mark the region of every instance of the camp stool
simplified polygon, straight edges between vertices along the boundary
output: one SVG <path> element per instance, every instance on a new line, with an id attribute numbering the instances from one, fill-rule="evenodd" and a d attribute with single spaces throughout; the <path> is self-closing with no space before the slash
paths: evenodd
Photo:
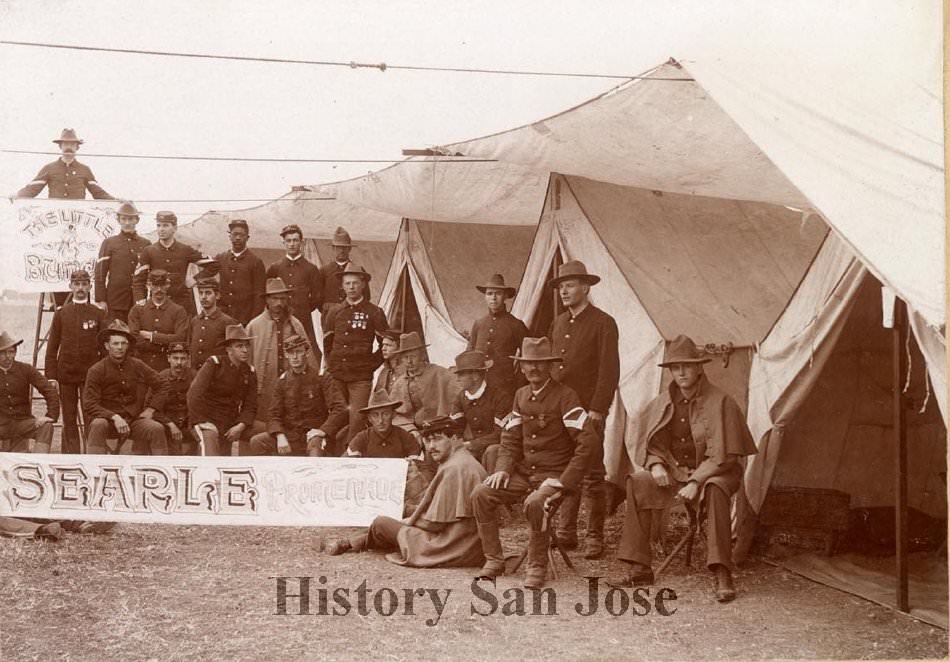
<path id="1" fill-rule="evenodd" d="M 692 553 L 696 535 L 700 528 L 700 522 L 703 514 L 702 505 L 698 511 L 694 508 L 692 504 L 684 501 L 683 505 L 687 515 L 688 521 L 688 527 L 686 532 L 656 569 L 654 573 L 654 577 L 658 577 L 672 562 L 681 549 L 686 548 L 684 561 L 687 568 L 690 568 L 692 563 Z"/>
<path id="2" fill-rule="evenodd" d="M 559 555 L 570 570 L 577 575 L 577 570 L 567 553 L 559 544 L 556 535 L 552 533 L 548 549 L 548 568 L 554 581 L 558 579 L 558 575 L 556 567 L 556 560 Z M 545 506 L 545 513 L 542 523 L 542 531 L 556 531 L 558 510 L 563 502 L 563 493 L 558 492 L 547 500 Z M 506 567 L 506 574 L 515 574 L 520 568 L 527 556 L 528 550 L 527 543 L 521 553 L 506 559 L 506 566 L 510 564 L 510 568 Z"/>

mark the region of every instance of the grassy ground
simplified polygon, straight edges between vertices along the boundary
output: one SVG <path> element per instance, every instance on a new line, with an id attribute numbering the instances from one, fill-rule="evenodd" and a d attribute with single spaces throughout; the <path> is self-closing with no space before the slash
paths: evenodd
<path id="1" fill-rule="evenodd" d="M 710 575 L 697 567 L 689 574 L 679 560 L 658 584 L 677 593 L 673 615 L 609 615 L 602 604 L 596 615 L 584 617 L 574 613 L 575 602 L 587 603 L 587 582 L 563 571 L 552 584 L 557 594 L 557 615 L 503 615 L 504 589 L 521 586 L 519 577 L 503 577 L 492 591 L 500 605 L 495 615 L 471 614 L 472 606 L 485 613 L 490 607 L 471 593 L 471 569 L 419 570 L 392 565 L 375 552 L 331 557 L 319 552 L 324 539 L 341 534 L 341 530 L 119 525 L 110 535 L 70 536 L 58 543 L 0 540 L 0 654 L 1 660 L 116 659 L 143 660 L 319 658 L 430 659 L 442 658 L 495 659 L 622 658 L 626 659 L 907 658 L 947 656 L 947 632 L 759 562 L 737 572 L 738 600 L 724 606 L 713 601 Z M 319 576 L 327 577 L 326 587 L 349 587 L 355 604 L 356 588 L 365 578 L 371 601 L 377 588 L 396 589 L 401 607 L 394 616 L 348 614 L 344 616 L 277 615 L 276 576 L 311 576 L 311 611 L 318 610 Z M 438 625 L 425 625 L 437 615 L 428 598 L 416 598 L 414 615 L 403 615 L 403 588 L 452 589 Z M 522 522 L 516 521 L 504 531 L 508 550 L 519 550 L 525 536 Z M 610 562 L 587 562 L 577 557 L 581 575 L 606 575 Z M 615 543 L 620 522 L 618 516 L 609 521 L 610 541 Z M 294 615 L 299 605 L 291 598 L 287 609 Z"/>
<path id="2" fill-rule="evenodd" d="M 471 569 L 419 570 L 392 565 L 374 553 L 329 557 L 319 552 L 325 540 L 346 533 L 340 530 L 120 525 L 110 534 L 97 536 L 70 535 L 58 543 L 0 539 L 0 660 L 241 660 L 355 658 L 428 660 L 437 658 L 508 659 L 618 658 L 643 660 L 805 658 L 810 659 L 947 657 L 948 633 L 868 602 L 814 583 L 760 562 L 736 572 L 739 599 L 724 606 L 713 601 L 711 576 L 699 569 L 700 549 L 692 573 L 677 561 L 657 586 L 676 590 L 675 613 L 611 616 L 602 604 L 597 614 L 585 617 L 575 614 L 574 603 L 587 603 L 587 582 L 561 569 L 560 579 L 550 582 L 557 594 L 557 615 L 503 615 L 504 590 L 521 586 L 519 577 L 504 577 L 492 591 L 500 605 L 493 615 L 472 614 L 472 608 L 487 612 L 488 604 L 471 593 Z M 329 588 L 350 588 L 351 596 L 365 579 L 370 590 L 391 587 L 401 599 L 405 588 L 452 590 L 437 626 L 425 625 L 437 615 L 427 598 L 416 597 L 414 615 L 403 615 L 402 602 L 395 615 L 277 615 L 276 576 L 312 576 L 311 607 L 317 611 L 321 575 Z M 0 328 L 26 340 L 18 358 L 30 361 L 36 301 L 23 304 L 0 303 Z M 520 550 L 526 538 L 523 522 L 516 517 L 504 531 L 508 551 Z M 609 575 L 609 561 L 587 562 L 577 556 L 580 576 Z M 612 552 L 619 533 L 620 517 L 612 517 L 607 525 Z M 291 614 L 299 603 L 289 600 Z"/>

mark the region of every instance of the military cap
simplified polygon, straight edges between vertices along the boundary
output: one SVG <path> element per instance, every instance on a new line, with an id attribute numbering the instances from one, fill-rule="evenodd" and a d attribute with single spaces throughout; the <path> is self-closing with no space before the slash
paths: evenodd
<path id="1" fill-rule="evenodd" d="M 171 211 L 159 211 L 156 215 L 156 223 L 169 223 L 173 224 L 177 226 L 178 221 L 177 217 L 175 213 Z"/>
<path id="2" fill-rule="evenodd" d="M 423 422 L 419 431 L 423 437 L 428 437 L 440 433 L 448 436 L 461 435 L 464 430 L 463 418 L 454 419 L 449 416 L 441 416 Z"/>
<path id="3" fill-rule="evenodd" d="M 243 228 L 249 232 L 249 226 L 247 221 L 243 219 L 232 219 L 228 224 L 228 229 L 231 230 L 237 227 Z"/>
<path id="4" fill-rule="evenodd" d="M 285 352 L 300 348 L 310 349 L 310 345 L 308 340 L 298 335 L 292 335 L 283 340 L 283 348 Z"/>
<path id="5" fill-rule="evenodd" d="M 188 354 L 190 353 L 187 343 L 178 341 L 179 342 L 173 342 L 169 344 L 167 350 L 167 354 L 171 355 L 170 354 L 178 352 L 182 352 Z"/>
<path id="6" fill-rule="evenodd" d="M 291 224 L 282 228 L 280 232 L 280 236 L 283 237 L 288 234 L 297 233 L 303 238 L 303 233 L 299 225 L 295 224 Z"/>
<path id="7" fill-rule="evenodd" d="M 157 285 L 168 284 L 169 280 L 169 274 L 166 270 L 160 269 L 154 269 L 149 271 L 147 279 L 148 283 Z"/>
<path id="8" fill-rule="evenodd" d="M 82 269 L 77 269 L 72 272 L 70 276 L 70 282 L 90 282 L 91 280 L 90 274 L 86 270 Z"/>

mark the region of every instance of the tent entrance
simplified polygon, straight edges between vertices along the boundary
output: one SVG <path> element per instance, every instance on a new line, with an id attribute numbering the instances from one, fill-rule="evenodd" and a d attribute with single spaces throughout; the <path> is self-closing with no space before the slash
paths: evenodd
<path id="1" fill-rule="evenodd" d="M 413 290 L 408 267 L 408 265 L 403 267 L 397 286 L 395 296 L 396 305 L 390 317 L 389 322 L 392 328 L 400 329 L 404 333 L 417 332 L 424 338 L 425 334 L 422 320 Z"/>
<path id="2" fill-rule="evenodd" d="M 556 316 L 562 313 L 565 309 L 561 302 L 556 289 L 552 289 L 541 296 L 529 329 L 530 335 L 534 337 L 546 336 L 551 324 Z M 545 283 L 556 276 L 558 269 L 565 261 L 560 247 L 556 247 L 555 251 L 548 270 L 545 276 Z"/>

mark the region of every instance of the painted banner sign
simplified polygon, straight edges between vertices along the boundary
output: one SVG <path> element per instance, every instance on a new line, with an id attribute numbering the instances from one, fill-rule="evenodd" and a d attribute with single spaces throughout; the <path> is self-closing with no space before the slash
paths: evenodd
<path id="1" fill-rule="evenodd" d="M 0 516 L 143 523 L 248 525 L 253 526 L 368 526 L 377 515 L 401 518 L 408 461 L 402 459 L 140 456 L 71 455 L 0 453 Z"/>
<path id="2" fill-rule="evenodd" d="M 105 238 L 117 234 L 119 227 L 116 212 L 119 201 L 81 201 L 34 199 L 0 199 L 0 254 L 3 266 L 0 270 L 0 288 L 24 292 L 69 291 L 69 274 L 76 269 L 84 269 L 93 275 L 100 246 Z"/>

